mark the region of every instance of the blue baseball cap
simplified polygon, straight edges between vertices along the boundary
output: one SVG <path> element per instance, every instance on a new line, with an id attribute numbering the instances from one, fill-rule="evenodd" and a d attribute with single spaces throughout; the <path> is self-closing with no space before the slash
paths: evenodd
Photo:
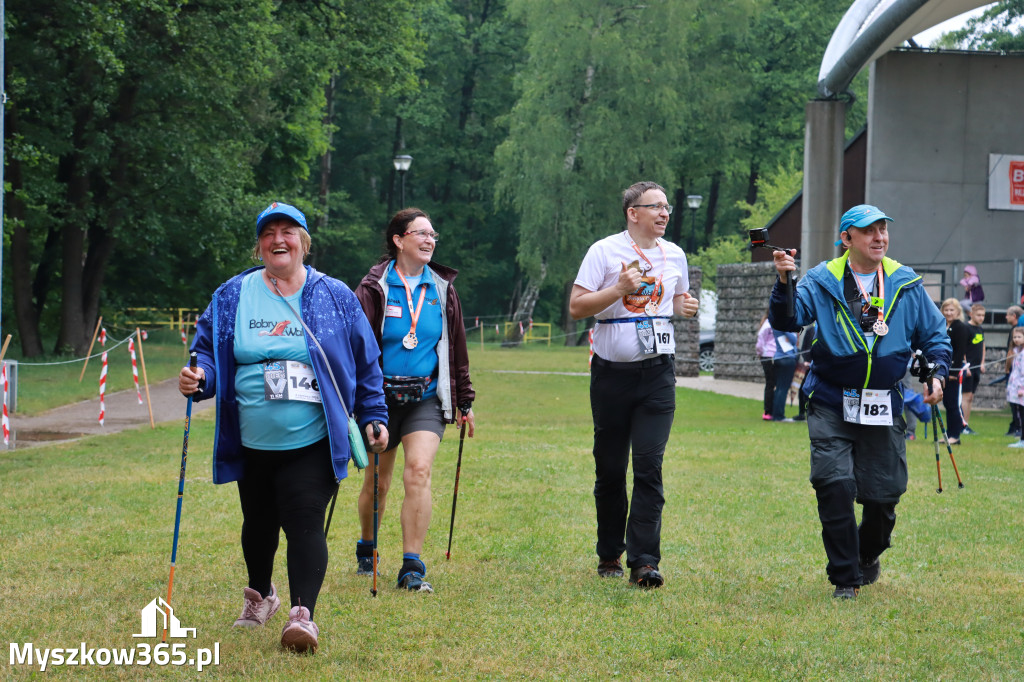
<path id="1" fill-rule="evenodd" d="M 886 215 L 879 209 L 871 205 L 863 204 L 852 207 L 843 214 L 841 219 L 840 234 L 844 231 L 848 231 L 851 227 L 864 228 L 880 220 L 885 220 L 893 222 L 893 219 Z M 835 246 L 840 246 L 843 242 L 839 240 L 835 242 Z"/>
<path id="2" fill-rule="evenodd" d="M 256 226 L 256 235 L 258 238 L 264 226 L 274 218 L 286 218 L 291 220 L 296 223 L 308 232 L 308 228 L 306 219 L 303 213 L 293 206 L 286 204 L 277 202 L 273 202 L 258 215 Z"/>

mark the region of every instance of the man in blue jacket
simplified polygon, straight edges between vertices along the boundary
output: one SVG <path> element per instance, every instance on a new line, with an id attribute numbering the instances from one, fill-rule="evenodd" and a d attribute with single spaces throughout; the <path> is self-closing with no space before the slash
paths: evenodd
<path id="1" fill-rule="evenodd" d="M 812 365 L 802 390 L 808 399 L 808 426 L 811 448 L 811 482 L 815 490 L 828 564 L 826 570 L 836 598 L 855 599 L 861 586 L 874 583 L 880 575 L 880 554 L 888 548 L 895 523 L 895 508 L 908 483 L 901 383 L 914 348 L 939 367 L 924 397 L 931 406 L 940 403 L 952 352 L 944 319 L 913 270 L 885 256 L 889 245 L 888 223 L 893 220 L 873 205 L 858 205 L 842 215 L 839 244 L 846 250 L 840 257 L 817 265 L 798 283 L 792 316 L 787 314 L 787 279 L 796 266 L 791 252 L 775 251 L 774 258 L 779 277 L 770 297 L 769 319 L 774 329 L 792 331 L 817 321 L 816 341 L 811 352 Z M 856 524 L 855 501 L 863 506 L 861 524 Z"/>

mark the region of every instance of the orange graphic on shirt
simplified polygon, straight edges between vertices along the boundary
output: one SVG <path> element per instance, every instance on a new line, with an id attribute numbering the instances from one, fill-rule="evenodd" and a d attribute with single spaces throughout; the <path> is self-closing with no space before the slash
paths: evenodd
<path id="1" fill-rule="evenodd" d="M 258 336 L 282 336 L 285 330 L 290 322 L 290 320 L 285 320 L 280 322 L 270 331 L 263 331 L 259 332 Z"/>
<path id="2" fill-rule="evenodd" d="M 655 277 L 646 274 L 641 277 L 641 284 L 635 291 L 625 295 L 623 298 L 623 304 L 629 312 L 640 313 L 645 312 L 645 307 L 651 300 L 653 295 L 660 301 L 664 290 L 663 285 L 660 285 Z M 629 267 L 641 270 L 638 261 L 634 261 L 628 266 L 623 265 L 623 270 Z"/>

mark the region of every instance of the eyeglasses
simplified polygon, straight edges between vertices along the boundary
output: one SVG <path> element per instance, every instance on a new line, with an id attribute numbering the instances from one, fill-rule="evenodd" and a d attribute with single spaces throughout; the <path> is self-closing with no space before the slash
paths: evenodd
<path id="1" fill-rule="evenodd" d="M 673 212 L 674 206 L 669 204 L 662 204 L 649 204 L 635 205 L 632 207 L 639 207 L 655 209 L 657 211 L 665 210 L 670 216 Z"/>
<path id="2" fill-rule="evenodd" d="M 430 231 L 422 229 L 407 232 L 401 236 L 415 235 L 419 237 L 427 237 L 431 239 L 435 242 L 439 242 L 439 234 L 435 231 Z"/>

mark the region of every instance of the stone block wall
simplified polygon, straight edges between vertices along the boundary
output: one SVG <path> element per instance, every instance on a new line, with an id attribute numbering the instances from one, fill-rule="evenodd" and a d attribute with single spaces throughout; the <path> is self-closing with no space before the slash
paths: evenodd
<path id="1" fill-rule="evenodd" d="M 716 321 L 715 356 L 715 378 L 756 382 L 763 382 L 764 376 L 755 349 L 756 337 L 762 317 L 766 312 L 770 294 L 776 278 L 776 271 L 773 262 L 718 265 L 717 272 L 718 311 Z"/>
<path id="2" fill-rule="evenodd" d="M 676 348 L 674 373 L 678 376 L 695 377 L 699 375 L 699 321 L 697 317 L 687 318 L 680 316 L 674 316 L 673 320 Z M 702 282 L 702 272 L 700 268 L 695 266 L 690 266 L 688 272 L 691 295 L 700 298 Z"/>

